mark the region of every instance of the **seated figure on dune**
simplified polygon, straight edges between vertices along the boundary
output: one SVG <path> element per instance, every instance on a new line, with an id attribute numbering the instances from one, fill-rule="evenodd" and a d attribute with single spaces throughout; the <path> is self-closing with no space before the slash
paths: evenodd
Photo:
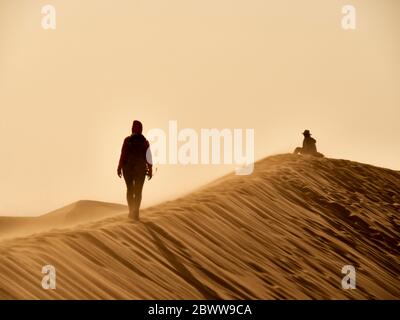
<path id="1" fill-rule="evenodd" d="M 303 133 L 304 137 L 303 143 L 303 147 L 298 147 L 294 150 L 294 154 L 303 154 L 310 155 L 318 157 L 323 157 L 324 155 L 318 152 L 317 151 L 316 145 L 316 141 L 315 139 L 311 137 L 311 134 L 309 130 L 305 130 Z"/>
<path id="2" fill-rule="evenodd" d="M 124 140 L 117 172 L 120 179 L 123 175 L 127 188 L 127 200 L 129 208 L 129 217 L 136 221 L 139 221 L 139 212 L 142 196 L 142 190 L 146 174 L 150 180 L 152 177 L 152 164 L 151 153 L 149 143 L 142 134 L 142 122 L 135 120 L 132 126 L 132 134 Z"/>

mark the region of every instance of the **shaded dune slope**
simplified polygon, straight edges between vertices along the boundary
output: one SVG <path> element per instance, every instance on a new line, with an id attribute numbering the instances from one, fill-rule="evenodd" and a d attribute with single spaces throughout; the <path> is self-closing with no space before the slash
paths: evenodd
<path id="1" fill-rule="evenodd" d="M 368 299 L 400 299 L 399 235 L 400 227 L 400 172 L 343 160 L 319 159 L 290 155 L 280 155 L 267 158 L 256 163 L 254 173 L 250 176 L 230 175 L 195 193 L 142 211 L 142 223 L 132 224 L 124 214 L 77 227 L 38 234 L 30 237 L 0 241 L 0 298 L 89 299 L 232 299 Z M 48 264 L 54 265 L 57 270 L 57 290 L 41 289 L 41 267 Z M 341 289 L 342 267 L 349 264 L 354 265 L 357 271 L 357 290 L 345 290 Z"/>

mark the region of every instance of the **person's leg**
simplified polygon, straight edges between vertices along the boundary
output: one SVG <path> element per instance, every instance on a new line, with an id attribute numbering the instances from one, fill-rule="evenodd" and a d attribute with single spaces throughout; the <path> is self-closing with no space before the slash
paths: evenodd
<path id="1" fill-rule="evenodd" d="M 123 174 L 125 182 L 127 187 L 127 191 L 126 196 L 129 209 L 129 216 L 132 216 L 134 208 L 134 197 L 133 199 L 134 193 L 134 178 L 132 172 L 127 171 L 123 170 Z"/>
<path id="2" fill-rule="evenodd" d="M 294 151 L 293 153 L 296 154 L 301 154 L 303 148 L 299 147 L 297 147 Z"/>
<path id="3" fill-rule="evenodd" d="M 142 198 L 142 191 L 145 179 L 145 173 L 144 171 L 135 174 L 134 183 L 134 196 L 133 213 L 133 217 L 135 220 L 139 220 L 139 210 Z"/>

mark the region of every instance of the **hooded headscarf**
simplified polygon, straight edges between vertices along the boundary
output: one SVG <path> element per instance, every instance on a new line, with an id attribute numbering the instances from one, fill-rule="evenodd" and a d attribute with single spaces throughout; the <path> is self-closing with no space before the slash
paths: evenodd
<path id="1" fill-rule="evenodd" d="M 132 130 L 132 134 L 142 134 L 143 127 L 141 122 L 137 120 L 135 120 L 133 121 Z"/>

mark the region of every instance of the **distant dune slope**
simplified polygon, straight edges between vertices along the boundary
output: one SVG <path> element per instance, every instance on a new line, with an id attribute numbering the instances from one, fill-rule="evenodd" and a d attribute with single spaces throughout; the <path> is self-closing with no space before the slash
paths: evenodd
<path id="1" fill-rule="evenodd" d="M 62 228 L 75 226 L 80 224 L 98 220 L 118 214 L 126 211 L 127 207 L 123 205 L 97 201 L 81 200 L 41 216 L 35 217 L 0 217 L 0 240 L 6 238 L 29 235 L 35 233 L 41 232 L 56 228 Z"/>
<path id="2" fill-rule="evenodd" d="M 290 155 L 281 155 L 267 158 L 256 163 L 252 176 L 228 176 L 193 194 L 142 211 L 143 221 L 137 224 L 131 223 L 124 214 L 64 230 L 58 230 L 24 238 L 0 241 L 0 298 L 57 299 L 200 299 L 204 298 L 227 299 L 233 298 L 244 299 L 400 299 L 399 239 L 400 223 L 400 172 L 344 160 L 320 159 Z M 57 270 L 57 290 L 45 290 L 41 288 L 42 265 L 53 264 Z M 356 290 L 341 289 L 342 267 L 350 264 L 357 268 Z"/>

